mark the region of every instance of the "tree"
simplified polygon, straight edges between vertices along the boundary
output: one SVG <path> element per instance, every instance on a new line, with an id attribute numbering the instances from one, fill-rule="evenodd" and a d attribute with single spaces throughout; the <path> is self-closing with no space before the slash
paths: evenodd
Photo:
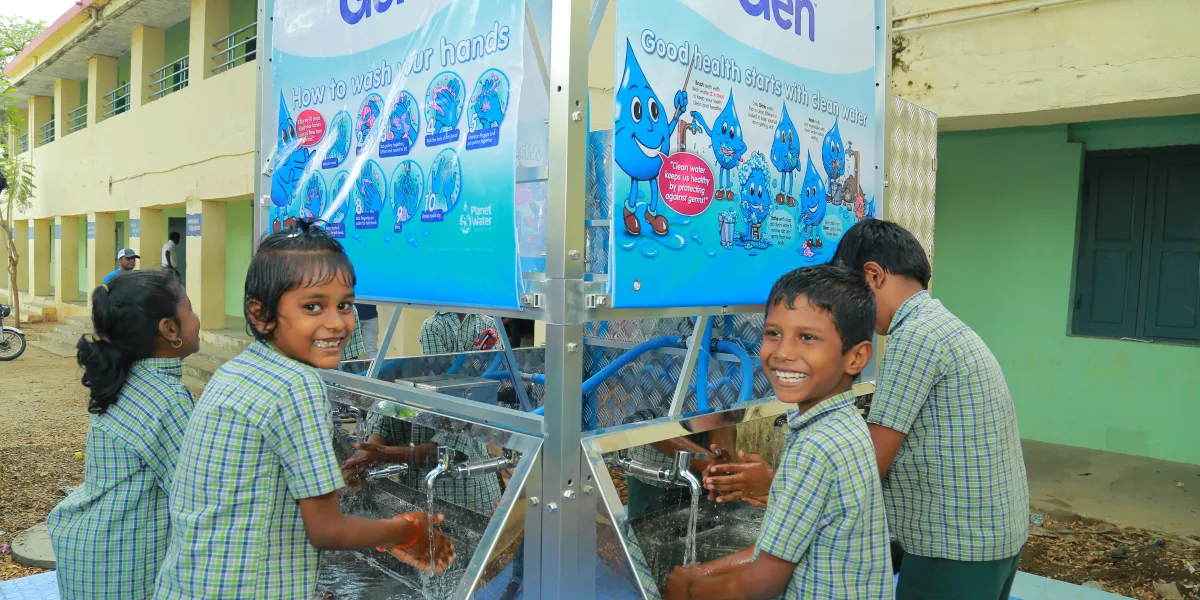
<path id="1" fill-rule="evenodd" d="M 0 16 L 0 65 L 5 65 L 25 48 L 29 43 L 46 29 L 47 25 L 44 21 L 31 21 L 20 17 L 6 16 Z"/>

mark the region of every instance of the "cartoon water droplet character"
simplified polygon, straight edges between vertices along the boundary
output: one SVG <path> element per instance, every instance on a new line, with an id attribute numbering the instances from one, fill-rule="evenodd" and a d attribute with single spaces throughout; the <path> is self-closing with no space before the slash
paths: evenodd
<path id="1" fill-rule="evenodd" d="M 415 100 L 409 92 L 401 92 L 390 118 L 388 140 L 406 140 L 412 146 L 418 125 L 414 122 Z"/>
<path id="2" fill-rule="evenodd" d="M 631 179 L 629 195 L 624 204 L 623 220 L 627 233 L 637 236 L 641 231 L 641 224 L 636 214 L 639 182 L 649 182 L 650 200 L 643 216 L 655 234 L 662 236 L 667 234 L 669 229 L 667 219 L 658 213 L 659 195 L 658 176 L 663 164 L 663 156 L 670 154 L 670 141 L 688 101 L 686 92 L 678 91 L 674 98 L 674 117 L 668 117 L 664 107 L 648 81 L 627 39 L 624 73 L 615 96 L 613 142 L 614 163 Z"/>
<path id="3" fill-rule="evenodd" d="M 737 115 L 733 92 L 731 90 L 725 106 L 710 128 L 700 112 L 692 110 L 693 127 L 703 131 L 710 137 L 712 149 L 720 170 L 718 177 L 716 198 L 734 200 L 732 177 L 732 171 L 740 162 L 747 149 L 740 120 Z"/>
<path id="4" fill-rule="evenodd" d="M 485 129 L 499 127 L 504 117 L 505 106 L 500 95 L 502 82 L 498 73 L 492 72 L 485 75 L 481 81 L 479 89 L 473 103 L 473 108 L 479 129 Z"/>
<path id="5" fill-rule="evenodd" d="M 768 217 L 771 207 L 769 168 L 764 155 L 755 151 L 740 173 L 741 184 L 739 190 L 741 212 L 746 221 L 746 232 L 735 235 L 737 242 L 750 250 L 767 248 L 772 244 L 763 237 L 762 226 Z"/>
<path id="6" fill-rule="evenodd" d="M 311 156 L 310 149 L 301 145 L 294 122 L 289 112 L 284 98 L 281 93 L 278 117 L 278 137 L 275 162 L 272 178 L 271 200 L 273 205 L 271 223 L 272 231 L 279 232 L 289 220 L 288 207 L 296 197 L 298 189 Z"/>
<path id="7" fill-rule="evenodd" d="M 378 95 L 372 94 L 365 101 L 359 112 L 359 128 L 357 133 L 359 144 L 364 144 L 382 111 L 381 100 Z"/>
<path id="8" fill-rule="evenodd" d="M 804 245 L 814 249 L 820 249 L 823 245 L 820 235 L 820 229 L 826 213 L 827 198 L 824 183 L 809 154 L 804 178 L 802 185 L 799 222 L 802 226 L 802 235 L 807 236 Z"/>
<path id="9" fill-rule="evenodd" d="M 776 203 L 782 204 L 786 201 L 789 206 L 794 206 L 795 200 L 793 193 L 795 172 L 799 165 L 799 154 L 800 150 L 799 135 L 790 117 L 785 102 L 781 118 L 776 130 L 771 150 L 771 161 L 780 174 L 779 190 L 775 198 Z"/>
<path id="10" fill-rule="evenodd" d="M 451 75 L 448 79 L 438 82 L 436 79 L 434 85 L 429 89 L 427 112 L 430 132 L 436 134 L 456 129 L 460 120 L 463 101 L 463 87 L 459 77 Z"/>
<path id="11" fill-rule="evenodd" d="M 842 201 L 840 196 L 842 179 L 845 173 L 845 151 L 837 120 L 824 137 L 822 145 L 822 161 L 829 183 L 828 187 L 829 197 L 828 201 L 836 206 Z"/>

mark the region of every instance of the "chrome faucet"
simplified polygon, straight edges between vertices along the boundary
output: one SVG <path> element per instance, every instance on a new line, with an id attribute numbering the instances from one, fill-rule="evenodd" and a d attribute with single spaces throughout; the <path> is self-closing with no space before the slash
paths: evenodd
<path id="1" fill-rule="evenodd" d="M 452 475 L 455 479 L 467 479 L 497 473 L 510 468 L 515 464 L 515 454 L 512 450 L 504 449 L 502 456 L 488 459 L 472 463 L 460 463 L 454 466 L 451 471 Z"/>
<path id="2" fill-rule="evenodd" d="M 690 471 L 691 465 L 692 453 L 688 451 L 677 451 L 675 454 L 673 468 L 673 482 L 679 485 L 685 485 L 689 487 L 693 496 L 698 496 L 702 491 L 702 485 L 699 479 Z M 703 460 L 707 455 L 701 454 L 696 457 Z"/>
<path id="3" fill-rule="evenodd" d="M 366 481 L 371 481 L 390 478 L 394 476 L 400 476 L 408 473 L 411 469 L 410 465 L 403 463 L 393 464 L 378 468 L 369 470 L 364 477 Z"/>
<path id="4" fill-rule="evenodd" d="M 667 467 L 655 467 L 646 465 L 628 457 L 623 449 L 618 454 L 615 462 L 609 462 L 615 467 L 627 473 L 664 483 L 677 486 L 690 488 L 694 493 L 698 493 L 701 488 L 701 482 L 690 470 L 690 464 L 693 459 L 702 460 L 707 458 L 707 454 L 687 451 L 676 451 L 671 466 Z"/>
<path id="5" fill-rule="evenodd" d="M 438 479 L 451 473 L 455 466 L 454 462 L 456 455 L 455 449 L 449 447 L 439 446 L 437 463 L 427 474 L 425 478 L 425 484 L 427 489 L 433 489 Z"/>

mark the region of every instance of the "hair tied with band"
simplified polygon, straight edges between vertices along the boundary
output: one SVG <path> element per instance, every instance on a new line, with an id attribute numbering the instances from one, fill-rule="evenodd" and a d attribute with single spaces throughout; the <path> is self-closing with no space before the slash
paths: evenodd
<path id="1" fill-rule="evenodd" d="M 107 284 L 102 284 L 101 286 L 107 294 L 112 292 Z"/>

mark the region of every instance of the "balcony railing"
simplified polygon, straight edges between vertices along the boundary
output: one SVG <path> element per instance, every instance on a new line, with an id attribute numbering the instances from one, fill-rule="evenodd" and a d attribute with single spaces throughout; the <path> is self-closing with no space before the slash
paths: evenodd
<path id="1" fill-rule="evenodd" d="M 87 125 L 88 116 L 87 109 L 87 105 L 83 104 L 77 108 L 68 112 L 67 116 L 66 133 L 69 134 L 84 129 Z"/>
<path id="2" fill-rule="evenodd" d="M 186 88 L 188 83 L 189 58 L 186 56 L 176 61 L 171 63 L 151 73 L 150 77 L 151 81 L 150 87 L 152 91 L 150 96 L 152 100 Z"/>
<path id="3" fill-rule="evenodd" d="M 234 67 L 254 60 L 256 56 L 256 45 L 257 23 L 252 23 L 215 42 L 212 46 L 219 51 L 212 55 L 212 59 L 217 63 L 212 70 L 213 74 L 218 74 Z"/>
<path id="4" fill-rule="evenodd" d="M 29 133 L 23 133 L 17 137 L 18 155 L 29 151 Z"/>
<path id="5" fill-rule="evenodd" d="M 38 145 L 45 145 L 55 141 L 55 120 L 52 118 L 38 128 Z"/>
<path id="6" fill-rule="evenodd" d="M 116 88 L 112 91 L 104 96 L 103 113 L 106 119 L 123 113 L 129 110 L 129 104 L 131 89 L 130 84 L 126 83 Z"/>

